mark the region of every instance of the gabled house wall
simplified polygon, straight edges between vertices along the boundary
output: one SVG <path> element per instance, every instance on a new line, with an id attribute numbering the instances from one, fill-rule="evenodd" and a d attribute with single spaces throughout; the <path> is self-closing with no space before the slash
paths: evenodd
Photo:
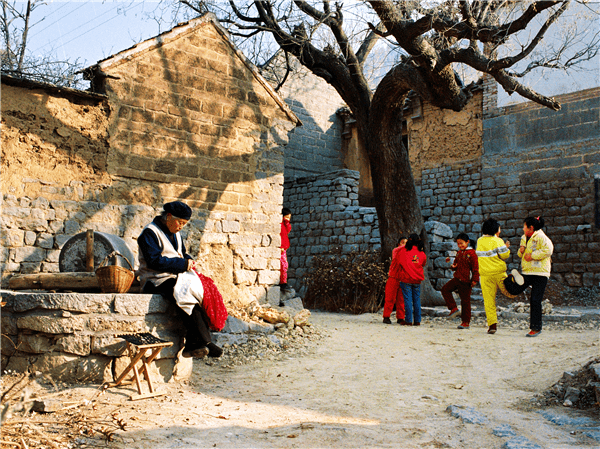
<path id="1" fill-rule="evenodd" d="M 3 77 L 2 126 L 2 221 L 3 286 L 13 273 L 58 272 L 58 255 L 64 242 L 79 232 L 92 229 L 118 235 L 137 253 L 136 239 L 144 226 L 159 212 L 166 201 L 184 200 L 195 212 L 183 232 L 188 252 L 199 260 L 204 272 L 215 280 L 227 304 L 244 304 L 253 300 L 268 301 L 269 295 L 278 297 L 279 267 L 279 226 L 283 195 L 284 149 L 289 131 L 301 123 L 251 64 L 232 45 L 216 21 L 209 15 L 180 25 L 168 32 L 108 58 L 88 70 L 95 93 L 71 92 L 49 86 L 12 83 Z"/>

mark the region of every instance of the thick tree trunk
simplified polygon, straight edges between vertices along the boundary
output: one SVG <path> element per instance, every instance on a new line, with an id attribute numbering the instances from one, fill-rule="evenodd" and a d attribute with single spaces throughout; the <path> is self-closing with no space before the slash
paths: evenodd
<path id="1" fill-rule="evenodd" d="M 397 244 L 399 237 L 414 233 L 423 237 L 427 247 L 427 238 L 411 168 L 408 151 L 401 142 L 402 110 L 405 99 L 412 87 L 405 81 L 412 78 L 413 82 L 418 80 L 414 73 L 415 69 L 398 66 L 389 73 L 381 82 L 373 98 L 370 109 L 368 129 L 362 130 L 369 137 L 365 143 L 368 147 L 376 205 L 382 242 L 382 252 L 385 259 L 391 257 L 392 250 Z M 433 289 L 426 272 L 426 278 L 422 285 L 422 305 L 444 305 L 440 294 Z"/>

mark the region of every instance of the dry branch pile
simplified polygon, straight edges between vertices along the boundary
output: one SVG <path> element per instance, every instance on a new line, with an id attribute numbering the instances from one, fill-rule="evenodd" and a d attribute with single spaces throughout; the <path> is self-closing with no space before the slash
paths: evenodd
<path id="1" fill-rule="evenodd" d="M 382 304 L 387 276 L 387 272 L 384 263 L 380 261 L 380 253 L 376 251 L 355 252 L 341 255 L 338 248 L 327 254 L 314 257 L 308 272 L 304 279 L 307 289 L 304 300 L 305 307 L 335 312 L 346 312 L 356 314 L 376 312 Z"/>

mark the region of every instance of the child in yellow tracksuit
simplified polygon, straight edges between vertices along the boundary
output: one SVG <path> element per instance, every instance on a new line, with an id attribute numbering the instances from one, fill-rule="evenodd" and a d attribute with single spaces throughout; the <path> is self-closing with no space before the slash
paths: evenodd
<path id="1" fill-rule="evenodd" d="M 483 223 L 482 230 L 483 236 L 478 239 L 476 252 L 478 257 L 481 289 L 484 301 L 484 305 L 487 321 L 489 334 L 494 334 L 497 329 L 497 313 L 495 299 L 498 287 L 504 295 L 513 298 L 506 290 L 503 281 L 507 276 L 506 272 L 507 268 L 505 261 L 510 256 L 509 241 L 503 241 L 499 236 L 501 229 L 499 223 L 495 220 L 490 218 Z"/>

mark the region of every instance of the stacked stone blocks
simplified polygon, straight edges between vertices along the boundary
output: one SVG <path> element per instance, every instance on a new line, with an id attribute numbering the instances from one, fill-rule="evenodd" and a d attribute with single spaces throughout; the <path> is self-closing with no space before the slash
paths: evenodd
<path id="1" fill-rule="evenodd" d="M 63 381 L 86 381 L 100 383 L 114 380 L 129 363 L 125 341 L 115 336 L 124 333 L 140 333 L 149 332 L 166 341 L 171 341 L 175 344 L 161 351 L 154 365 L 165 381 L 172 378 L 176 363 L 181 362 L 180 374 L 191 370 L 191 362 L 178 359 L 177 354 L 181 348 L 182 338 L 179 322 L 172 307 L 159 295 L 123 294 L 110 294 L 5 292 L 2 296 L 7 303 L 2 312 L 2 368 L 19 372 L 43 372 Z"/>
<path id="2" fill-rule="evenodd" d="M 381 244 L 376 212 L 374 208 L 359 207 L 358 202 L 358 188 L 359 172 L 344 169 L 325 174 L 292 180 L 285 183 L 284 205 L 292 211 L 292 231 L 290 235 L 290 247 L 288 257 L 290 263 L 289 278 L 295 280 L 296 285 L 300 285 L 310 266 L 312 258 L 334 251 L 344 254 L 360 251 L 381 250 Z"/>

